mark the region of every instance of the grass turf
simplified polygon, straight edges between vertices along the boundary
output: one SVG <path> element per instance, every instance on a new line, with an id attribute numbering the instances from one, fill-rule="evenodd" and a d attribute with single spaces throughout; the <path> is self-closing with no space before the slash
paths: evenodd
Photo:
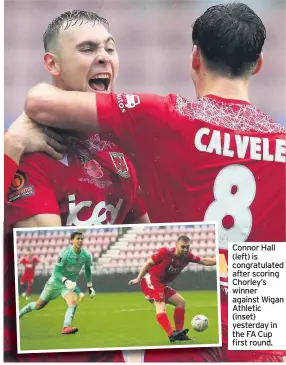
<path id="1" fill-rule="evenodd" d="M 218 331 L 217 295 L 215 291 L 186 291 L 179 293 L 186 299 L 187 305 L 186 309 L 185 328 L 190 328 L 189 337 L 194 339 L 191 341 L 170 343 L 165 333 L 155 320 L 155 307 L 145 300 L 142 293 L 98 293 L 92 301 L 87 294 L 83 302 L 79 304 L 72 325 L 79 327 L 79 332 L 74 335 L 61 335 L 62 328 L 66 305 L 61 297 L 51 302 L 43 309 L 39 311 L 33 311 L 25 315 L 20 321 L 20 351 L 67 349 L 86 349 L 152 346 L 168 346 L 173 347 L 178 345 L 195 346 L 199 344 L 215 344 L 219 342 Z M 190 324 L 192 317 L 198 314 L 205 314 L 209 320 L 209 328 L 204 332 L 198 333 L 193 331 Z M 174 307 L 167 305 L 170 321 L 173 323 L 173 317 Z M 19 309 L 28 303 L 25 298 L 19 297 Z M 32 296 L 30 301 L 36 300 L 39 296 Z"/>

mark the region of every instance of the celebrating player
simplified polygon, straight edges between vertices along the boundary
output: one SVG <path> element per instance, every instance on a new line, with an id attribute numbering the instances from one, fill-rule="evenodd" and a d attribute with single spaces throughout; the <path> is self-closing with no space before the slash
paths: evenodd
<path id="1" fill-rule="evenodd" d="M 35 270 L 36 265 L 39 263 L 45 264 L 45 261 L 40 259 L 36 256 L 33 256 L 31 250 L 27 249 L 25 256 L 20 259 L 18 263 L 24 265 L 25 269 L 20 281 L 20 285 L 23 286 L 26 282 L 27 284 L 27 290 L 22 293 L 22 296 L 26 297 L 26 300 L 29 300 L 31 293 L 33 281 L 34 280 Z"/>
<path id="2" fill-rule="evenodd" d="M 70 149 L 60 161 L 56 161 L 43 154 L 32 154 L 23 158 L 16 176 L 22 183 L 18 186 L 10 185 L 5 208 L 5 228 L 11 231 L 11 227 L 27 227 L 73 225 L 85 225 L 123 223 L 149 223 L 145 205 L 138 193 L 138 183 L 135 170 L 129 159 L 117 145 L 112 142 L 103 140 L 97 135 L 68 135 L 65 141 Z M 108 93 L 112 91 L 118 74 L 118 58 L 113 37 L 109 34 L 107 20 L 92 12 L 84 11 L 68 11 L 56 18 L 48 27 L 44 35 L 45 54 L 44 58 L 46 67 L 53 80 L 53 84 L 66 90 L 83 90 L 93 93 L 100 91 Z M 14 289 L 10 283 L 13 266 L 5 264 L 6 295 L 14 299 Z M 120 352 L 97 353 L 89 355 L 93 358 L 97 357 L 104 361 L 112 359 L 124 361 Z M 8 253 L 12 246 L 8 244 L 6 248 L 6 257 L 12 257 L 12 252 Z M 13 329 L 10 324 L 10 336 L 14 336 Z M 10 311 L 7 303 L 6 314 Z M 4 345 L 12 343 L 7 340 Z"/>
<path id="3" fill-rule="evenodd" d="M 98 94 L 65 92 L 49 85 L 38 85 L 30 91 L 26 103 L 26 112 L 30 117 L 43 124 L 82 131 L 100 131 L 105 138 L 115 139 L 130 155 L 137 169 L 142 190 L 152 222 L 218 221 L 221 256 L 222 277 L 227 277 L 227 266 L 224 255 L 229 241 L 285 241 L 285 127 L 279 125 L 249 102 L 248 85 L 250 77 L 260 71 L 263 62 L 262 51 L 266 35 L 265 27 L 256 13 L 243 3 L 230 3 L 211 7 L 195 21 L 192 34 L 193 44 L 191 59 L 191 73 L 198 99 L 192 102 L 178 95 L 161 96 L 152 94 Z M 282 362 L 284 351 L 227 351 L 227 286 L 221 285 L 223 342 L 222 349 L 203 349 L 165 352 L 147 351 L 145 361 L 271 361 Z"/>
<path id="4" fill-rule="evenodd" d="M 182 235 L 177 239 L 176 247 L 169 249 L 164 247 L 160 249 L 148 259 L 141 269 L 136 279 L 130 280 L 129 285 L 140 283 L 141 288 L 147 300 L 154 304 L 156 311 L 156 320 L 168 335 L 171 342 L 189 340 L 188 334 L 188 329 L 183 330 L 185 313 L 185 299 L 173 289 L 165 284 L 171 282 L 178 277 L 183 269 L 191 262 L 209 266 L 216 265 L 216 258 L 201 258 L 192 254 L 190 251 L 191 242 L 188 236 Z M 166 303 L 175 306 L 174 316 L 175 330 L 173 329 L 166 312 Z"/>
<path id="5" fill-rule="evenodd" d="M 24 315 L 33 310 L 39 310 L 45 307 L 50 301 L 55 299 L 61 295 L 67 304 L 68 308 L 65 314 L 62 334 L 72 334 L 78 332 L 78 328 L 70 326 L 74 317 L 77 306 L 77 302 L 80 291 L 76 284 L 80 271 L 84 267 L 86 279 L 90 297 L 94 298 L 95 292 L 92 286 L 92 276 L 91 271 L 92 259 L 90 254 L 86 249 L 82 248 L 84 236 L 82 232 L 72 232 L 70 239 L 70 245 L 62 250 L 59 255 L 52 275 L 46 284 L 39 298 L 36 302 L 31 302 L 21 309 L 19 317 L 22 318 Z"/>
<path id="6" fill-rule="evenodd" d="M 44 154 L 34 154 L 23 157 L 16 176 L 22 181 L 21 187 L 11 185 L 7 198 L 9 204 L 6 205 L 6 226 L 25 227 L 73 225 L 85 225 L 123 223 L 149 223 L 145 206 L 138 194 L 138 183 L 135 170 L 127 156 L 114 143 L 101 140 L 99 135 L 69 135 L 66 140 L 69 148 L 63 159 L 57 161 Z M 44 35 L 45 54 L 44 58 L 46 67 L 53 79 L 53 84 L 66 90 L 88 91 L 94 93 L 98 91 L 108 92 L 112 91 L 118 72 L 118 59 L 113 38 L 107 29 L 108 22 L 94 13 L 82 11 L 75 11 L 65 13 L 56 18 L 49 26 Z"/>

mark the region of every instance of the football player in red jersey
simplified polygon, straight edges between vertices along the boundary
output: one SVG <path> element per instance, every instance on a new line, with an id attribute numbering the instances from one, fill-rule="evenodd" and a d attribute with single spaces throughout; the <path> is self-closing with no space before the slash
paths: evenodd
<path id="1" fill-rule="evenodd" d="M 20 281 L 20 285 L 23 287 L 26 282 L 27 284 L 27 290 L 22 293 L 22 296 L 26 297 L 26 300 L 28 300 L 31 294 L 32 286 L 35 274 L 35 268 L 38 263 L 46 264 L 45 263 L 45 261 L 33 255 L 30 249 L 27 249 L 25 255 L 19 260 L 18 264 L 20 264 L 24 265 L 25 269 Z"/>
<path id="2" fill-rule="evenodd" d="M 129 153 L 137 169 L 142 190 L 152 222 L 171 222 L 215 220 L 219 223 L 219 243 L 222 250 L 220 255 L 223 279 L 227 276 L 227 265 L 224 259 L 228 241 L 285 241 L 285 127 L 278 124 L 249 102 L 248 87 L 250 77 L 258 73 L 263 63 L 262 50 L 266 35 L 265 27 L 256 13 L 243 3 L 230 3 L 211 7 L 195 21 L 192 34 L 193 44 L 191 59 L 191 72 L 198 99 L 192 102 L 178 95 L 161 96 L 152 94 L 111 94 L 67 93 L 49 85 L 38 85 L 29 92 L 26 104 L 26 112 L 32 118 L 43 124 L 83 131 L 101 132 L 105 138 L 115 139 Z M 284 351 L 228 351 L 227 346 L 227 293 L 225 280 L 222 280 L 222 313 L 223 349 L 204 349 L 177 351 L 146 351 L 145 361 L 262 361 L 283 361 Z"/>
<path id="3" fill-rule="evenodd" d="M 23 113 L 9 128 L 4 137 L 4 163 L 5 167 L 4 184 L 4 192 L 6 194 L 13 179 L 21 158 L 25 153 L 38 152 L 44 152 L 56 159 L 60 159 L 64 156 L 61 152 L 67 150 L 63 143 L 63 139 L 56 133 L 51 131 L 47 128 L 43 128 L 34 122 Z M 48 134 L 52 132 L 53 138 Z"/>
<path id="4" fill-rule="evenodd" d="M 148 259 L 141 269 L 136 279 L 130 280 L 129 285 L 140 283 L 141 289 L 145 295 L 145 298 L 155 306 L 156 310 L 156 319 L 159 324 L 166 332 L 171 342 L 190 340 L 187 334 L 189 329 L 183 329 L 184 325 L 185 311 L 185 299 L 173 289 L 166 285 L 178 277 L 183 269 L 190 263 L 196 263 L 208 266 L 216 265 L 216 259 L 207 257 L 203 258 L 193 255 L 190 251 L 191 242 L 189 237 L 185 235 L 179 236 L 175 247 L 170 249 L 162 247 Z M 174 316 L 175 330 L 172 326 L 166 312 L 166 303 L 175 306 Z"/>
<path id="5" fill-rule="evenodd" d="M 23 157 L 14 180 L 21 182 L 15 185 L 13 180 L 8 192 L 5 208 L 5 231 L 7 232 L 5 250 L 5 293 L 6 297 L 5 306 L 6 323 L 5 328 L 5 351 L 14 350 L 12 343 L 16 341 L 14 307 L 10 304 L 14 299 L 14 290 L 11 280 L 13 273 L 13 264 L 11 265 L 13 254 L 8 235 L 13 227 L 48 227 L 66 225 L 86 225 L 122 223 L 150 223 L 145 204 L 138 192 L 138 181 L 134 167 L 121 148 L 111 141 L 104 141 L 96 134 L 70 134 L 65 139 L 68 149 L 63 158 L 57 161 L 42 153 L 31 154 Z M 67 90 L 87 91 L 93 93 L 100 91 L 108 93 L 113 90 L 118 71 L 118 58 L 113 37 L 109 33 L 107 20 L 92 12 L 84 11 L 68 11 L 56 18 L 49 26 L 44 36 L 45 55 L 44 59 L 47 70 L 52 77 L 54 85 Z M 102 354 L 90 352 L 91 359 L 101 359 L 123 361 L 122 352 L 106 352 Z M 18 354 L 18 359 L 24 357 Z"/>

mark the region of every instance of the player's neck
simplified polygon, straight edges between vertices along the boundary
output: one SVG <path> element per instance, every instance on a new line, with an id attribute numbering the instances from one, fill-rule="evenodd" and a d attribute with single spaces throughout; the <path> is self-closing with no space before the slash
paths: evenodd
<path id="1" fill-rule="evenodd" d="M 60 78 L 58 79 L 52 78 L 52 85 L 60 89 L 65 90 L 62 80 Z"/>
<path id="2" fill-rule="evenodd" d="M 202 82 L 198 83 L 197 88 L 197 96 L 202 97 L 211 94 L 222 98 L 229 99 L 240 100 L 249 102 L 248 87 L 248 79 L 231 79 L 213 75 L 207 74 L 204 78 Z"/>
<path id="3" fill-rule="evenodd" d="M 73 251 L 77 254 L 79 254 L 81 252 L 81 248 L 76 248 L 72 246 Z"/>
<path id="4" fill-rule="evenodd" d="M 174 255 L 179 257 L 182 255 L 178 253 L 177 249 L 174 250 Z"/>

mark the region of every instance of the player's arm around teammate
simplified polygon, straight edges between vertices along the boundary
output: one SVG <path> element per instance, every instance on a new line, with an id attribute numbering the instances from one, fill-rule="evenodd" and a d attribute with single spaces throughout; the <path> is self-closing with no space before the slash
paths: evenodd
<path id="1" fill-rule="evenodd" d="M 66 148 L 63 143 L 63 140 L 57 133 L 53 132 L 47 128 L 43 128 L 34 122 L 24 113 L 9 127 L 9 128 L 5 134 L 4 139 L 4 158 L 5 178 L 4 182 L 5 184 L 4 189 L 5 195 L 8 190 L 21 158 L 24 153 L 40 152 L 44 152 L 56 159 L 62 158 L 62 152 L 64 152 Z"/>

